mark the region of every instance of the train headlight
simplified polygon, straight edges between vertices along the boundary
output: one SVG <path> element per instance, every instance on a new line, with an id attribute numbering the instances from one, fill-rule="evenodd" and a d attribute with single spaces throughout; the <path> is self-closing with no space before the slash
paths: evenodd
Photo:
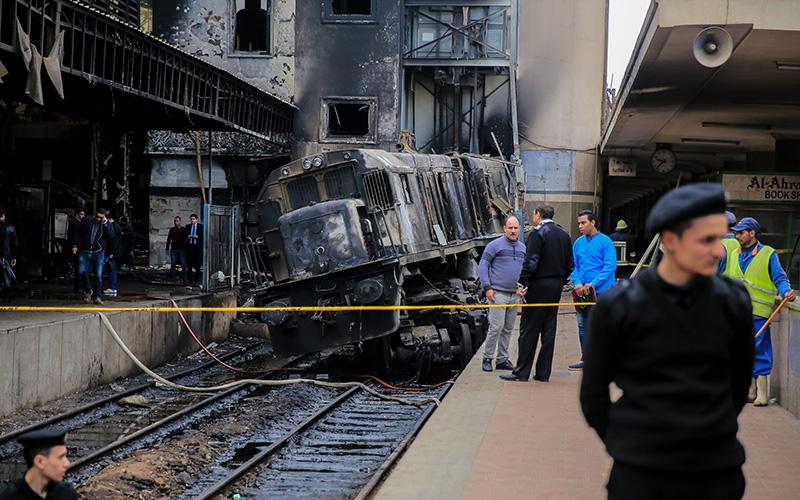
<path id="1" fill-rule="evenodd" d="M 309 170 L 312 166 L 312 160 L 310 159 L 305 159 L 303 162 L 303 169 L 305 170 Z"/>
<path id="2" fill-rule="evenodd" d="M 316 156 L 315 158 L 314 156 L 312 163 L 314 167 L 321 167 L 323 164 L 323 158 L 320 156 Z"/>
<path id="3" fill-rule="evenodd" d="M 357 283 L 354 288 L 354 294 L 359 303 L 364 304 L 369 304 L 378 300 L 383 294 L 383 284 L 379 279 L 367 278 Z"/>
<path id="4" fill-rule="evenodd" d="M 291 313 L 287 311 L 263 311 L 261 314 L 261 320 L 271 326 L 280 326 L 288 321 Z M 265 307 L 272 308 L 280 308 L 287 307 L 287 304 L 283 302 L 271 302 Z"/>

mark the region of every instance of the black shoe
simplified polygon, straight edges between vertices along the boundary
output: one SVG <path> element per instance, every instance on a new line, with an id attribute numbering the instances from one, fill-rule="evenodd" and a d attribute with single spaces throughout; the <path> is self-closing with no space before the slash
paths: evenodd
<path id="1" fill-rule="evenodd" d="M 569 371 L 579 371 L 583 370 L 584 365 L 584 361 L 580 361 L 576 363 L 568 366 Z"/>
<path id="2" fill-rule="evenodd" d="M 510 381 L 527 382 L 527 380 L 523 379 L 512 373 L 508 373 L 510 374 L 505 374 L 499 375 L 499 378 L 508 381 Z"/>
<path id="3" fill-rule="evenodd" d="M 533 379 L 533 380 L 541 382 L 549 382 L 549 379 L 546 379 L 538 376 L 534 376 Z"/>
<path id="4" fill-rule="evenodd" d="M 500 370 L 515 370 L 515 366 L 507 359 L 502 362 L 496 363 L 495 368 L 495 369 Z"/>
<path id="5" fill-rule="evenodd" d="M 492 359 L 484 358 L 482 363 L 482 367 L 483 371 L 488 372 L 494 371 L 493 370 L 492 363 Z"/>

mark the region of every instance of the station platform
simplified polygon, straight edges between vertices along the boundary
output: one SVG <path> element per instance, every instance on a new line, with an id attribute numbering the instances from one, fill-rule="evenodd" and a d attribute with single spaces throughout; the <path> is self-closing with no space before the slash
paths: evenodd
<path id="1" fill-rule="evenodd" d="M 581 372 L 571 372 L 566 368 L 580 358 L 574 309 L 562 306 L 559 313 L 553 372 L 549 382 L 506 382 L 498 379 L 499 372 L 482 372 L 482 348 L 462 373 L 457 382 L 375 495 L 376 499 L 599 499 L 607 497 L 605 487 L 612 462 L 599 439 L 583 418 L 578 398 Z M 746 448 L 747 460 L 744 471 L 747 480 L 746 499 L 796 499 L 800 488 L 800 421 L 775 403 L 763 409 L 747 405 L 740 418 L 740 439 Z M 517 359 L 516 331 L 510 349 L 512 362 Z"/>

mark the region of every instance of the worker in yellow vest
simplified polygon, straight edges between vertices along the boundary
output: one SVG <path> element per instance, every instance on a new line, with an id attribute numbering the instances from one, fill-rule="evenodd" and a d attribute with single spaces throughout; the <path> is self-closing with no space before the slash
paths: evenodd
<path id="1" fill-rule="evenodd" d="M 739 247 L 734 250 L 726 244 L 726 261 L 724 274 L 745 284 L 751 298 L 753 310 L 754 333 L 759 331 L 774 310 L 776 294 L 794 301 L 795 294 L 773 248 L 758 241 L 757 235 L 760 231 L 760 225 L 756 219 L 744 216 L 732 229 Z M 772 368 L 773 358 L 770 329 L 766 329 L 756 340 L 754 371 L 754 379 L 748 399 L 756 406 L 767 406 L 769 397 L 768 378 Z"/>

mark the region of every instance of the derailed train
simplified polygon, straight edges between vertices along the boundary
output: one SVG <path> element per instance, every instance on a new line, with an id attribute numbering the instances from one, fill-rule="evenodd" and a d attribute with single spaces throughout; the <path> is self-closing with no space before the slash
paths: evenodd
<path id="1" fill-rule="evenodd" d="M 484 246 L 502 231 L 502 217 L 513 209 L 515 179 L 508 164 L 481 156 L 392 153 L 368 148 L 330 152 L 298 160 L 272 171 L 258 197 L 259 225 L 268 250 L 267 261 L 276 284 L 257 294 L 255 303 L 262 306 L 303 306 L 420 305 L 479 302 L 478 258 Z M 466 363 L 486 334 L 486 310 L 430 309 L 401 311 L 297 312 L 265 312 L 261 318 L 268 323 L 275 352 L 286 354 L 300 354 L 348 344 L 360 344 L 377 353 L 384 369 L 406 360 L 437 359 Z"/>

